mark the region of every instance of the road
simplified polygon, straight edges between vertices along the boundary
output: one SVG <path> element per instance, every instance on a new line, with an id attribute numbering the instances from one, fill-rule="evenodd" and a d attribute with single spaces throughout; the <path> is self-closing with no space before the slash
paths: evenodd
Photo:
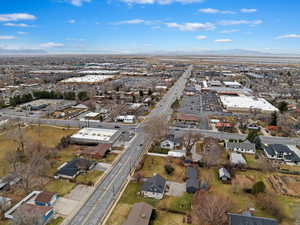
<path id="1" fill-rule="evenodd" d="M 130 174 L 130 172 L 139 161 L 144 152 L 144 146 L 149 144 L 150 140 L 145 135 L 142 129 L 137 129 L 137 134 L 127 149 L 119 158 L 117 162 L 113 165 L 111 169 L 97 186 L 89 198 L 72 219 L 68 223 L 68 225 L 97 225 L 102 223 L 112 205 L 116 199 L 127 179 Z M 181 95 L 185 87 L 186 81 L 190 75 L 193 67 L 189 65 L 189 67 L 173 86 L 160 101 L 157 106 L 148 116 L 146 120 L 155 117 L 165 115 L 171 115 L 172 110 L 171 107 L 172 103 Z"/>
<path id="2" fill-rule="evenodd" d="M 187 132 L 199 133 L 205 135 L 203 136 L 211 137 L 223 140 L 229 139 L 236 140 L 242 140 L 246 139 L 247 135 L 234 133 L 221 132 L 217 131 L 200 129 L 192 128 L 186 128 L 170 127 L 171 131 L 178 134 L 178 135 L 182 135 Z M 275 144 L 294 145 L 300 145 L 300 138 L 279 137 L 275 136 L 260 136 L 261 142 L 265 144 Z"/>

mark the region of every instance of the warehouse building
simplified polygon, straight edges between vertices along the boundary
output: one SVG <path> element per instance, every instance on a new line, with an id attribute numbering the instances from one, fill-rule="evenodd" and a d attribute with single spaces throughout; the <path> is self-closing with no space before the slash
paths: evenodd
<path id="1" fill-rule="evenodd" d="M 71 140 L 73 143 L 84 144 L 91 144 L 108 143 L 113 144 L 116 140 L 119 137 L 120 133 L 118 130 L 114 129 L 109 129 L 89 128 L 83 128 L 77 133 L 71 136 Z"/>

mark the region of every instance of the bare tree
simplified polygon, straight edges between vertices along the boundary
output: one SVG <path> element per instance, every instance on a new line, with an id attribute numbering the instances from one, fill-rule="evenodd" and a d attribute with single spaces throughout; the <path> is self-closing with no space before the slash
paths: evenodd
<path id="1" fill-rule="evenodd" d="M 168 121 L 166 117 L 152 117 L 146 121 L 143 126 L 143 130 L 154 143 L 157 144 L 163 137 L 167 135 L 168 129 Z"/>
<path id="2" fill-rule="evenodd" d="M 197 224 L 202 225 L 225 225 L 227 222 L 227 214 L 226 214 L 230 208 L 230 204 L 229 199 L 227 199 L 217 194 L 215 194 L 204 192 L 200 192 L 194 197 L 197 198 L 193 200 L 194 204 L 193 209 L 199 220 Z"/>
<path id="3" fill-rule="evenodd" d="M 195 133 L 190 132 L 186 133 L 183 137 L 183 144 L 188 154 L 190 154 L 193 147 L 202 137 L 202 135 L 198 133 Z"/>
<path id="4" fill-rule="evenodd" d="M 21 123 L 19 122 L 17 122 L 17 127 L 14 129 L 10 130 L 7 134 L 8 139 L 12 140 L 17 146 L 17 151 L 21 154 L 25 154 L 25 148 L 27 141 L 26 135 L 24 131 L 21 126 Z"/>
<path id="5" fill-rule="evenodd" d="M 42 224 L 42 215 L 41 215 L 38 213 L 31 212 L 31 210 L 28 210 L 26 206 L 28 206 L 25 204 L 23 208 L 22 206 L 16 210 L 13 221 L 13 225 L 38 225 Z"/>

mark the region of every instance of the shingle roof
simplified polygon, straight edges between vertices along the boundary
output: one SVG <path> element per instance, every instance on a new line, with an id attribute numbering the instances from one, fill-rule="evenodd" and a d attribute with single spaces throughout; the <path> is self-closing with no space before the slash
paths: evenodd
<path id="1" fill-rule="evenodd" d="M 141 203 L 135 203 L 132 208 L 127 219 L 123 224 L 124 225 L 148 225 L 152 214 L 153 208 L 153 207 L 143 202 L 139 202 Z"/>
<path id="2" fill-rule="evenodd" d="M 239 149 L 246 149 L 248 151 L 255 151 L 256 147 L 255 149 L 255 144 L 254 144 L 250 142 L 247 141 L 239 143 L 237 142 L 227 142 L 226 144 L 226 148 L 230 150 L 235 150 L 236 148 Z"/>
<path id="3" fill-rule="evenodd" d="M 69 162 L 61 168 L 56 172 L 56 175 L 61 175 L 72 176 L 76 175 L 76 174 L 78 171 L 83 169 L 84 166 L 87 169 L 96 162 L 92 161 L 82 158 L 76 158 Z"/>
<path id="4" fill-rule="evenodd" d="M 223 177 L 224 176 L 228 178 L 231 178 L 231 176 L 229 172 L 224 168 L 220 168 L 219 171 L 219 177 Z"/>
<path id="5" fill-rule="evenodd" d="M 56 193 L 48 192 L 40 192 L 42 193 L 38 194 L 35 200 L 37 202 L 46 203 L 50 202 L 52 198 L 55 194 Z"/>
<path id="6" fill-rule="evenodd" d="M 280 154 L 281 153 L 285 154 L 284 157 L 285 160 L 296 162 L 300 162 L 300 158 L 288 147 L 286 145 L 278 144 L 271 144 L 266 147 L 265 146 L 265 151 L 270 155 Z"/>
<path id="7" fill-rule="evenodd" d="M 192 167 L 188 167 L 186 171 L 186 175 L 188 179 L 187 178 L 186 184 L 187 188 L 192 187 L 198 189 L 199 189 L 198 173 L 196 169 Z"/>
<path id="8" fill-rule="evenodd" d="M 278 224 L 277 220 L 269 218 L 265 218 L 252 216 L 248 216 L 236 214 L 231 214 L 230 212 L 229 217 L 229 225 L 278 225 Z"/>
<path id="9" fill-rule="evenodd" d="M 166 180 L 158 174 L 156 174 L 156 175 L 152 177 L 147 179 L 144 183 L 142 187 L 142 191 L 150 192 L 155 193 L 164 193 L 165 188 L 166 184 Z"/>

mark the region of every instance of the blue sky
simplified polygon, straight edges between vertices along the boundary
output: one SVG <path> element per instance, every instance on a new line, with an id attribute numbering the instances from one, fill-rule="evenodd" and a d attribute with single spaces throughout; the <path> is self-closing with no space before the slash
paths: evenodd
<path id="1" fill-rule="evenodd" d="M 58 53 L 137 53 L 163 51 L 184 51 L 188 52 L 225 49 L 242 49 L 257 50 L 265 52 L 284 53 L 300 53 L 300 0 L 253 0 L 249 1 L 233 0 L 1 0 L 0 15 L 0 49 L 44 49 L 49 52 Z"/>

